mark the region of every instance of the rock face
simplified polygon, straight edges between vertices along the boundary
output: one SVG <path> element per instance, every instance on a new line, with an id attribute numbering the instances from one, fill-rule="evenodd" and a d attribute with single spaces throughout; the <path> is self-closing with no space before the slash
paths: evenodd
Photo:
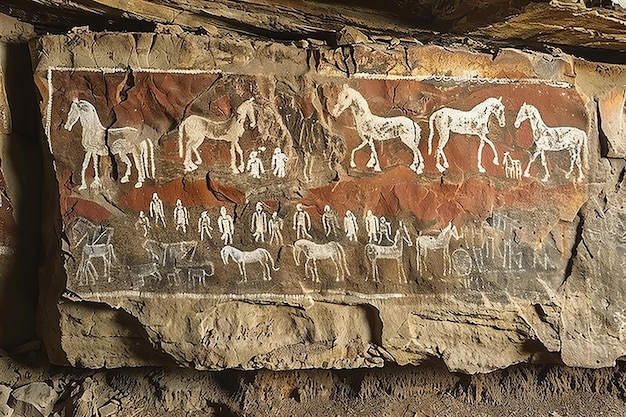
<path id="1" fill-rule="evenodd" d="M 344 368 L 381 366 L 385 361 L 407 364 L 440 357 L 454 371 L 483 372 L 527 361 L 562 360 L 570 366 L 605 367 L 622 355 L 623 301 L 609 288 L 619 288 L 621 231 L 615 229 L 621 212 L 603 190 L 612 169 L 599 155 L 595 91 L 573 75 L 581 64 L 566 56 L 556 57 L 503 49 L 496 57 L 438 47 L 361 43 L 336 49 L 308 44 L 301 46 L 237 39 L 164 34 L 77 34 L 45 37 L 36 45 L 36 78 L 42 97 L 42 113 L 57 176 L 67 254 L 62 271 L 42 281 L 46 343 L 53 361 L 94 368 L 174 363 L 201 369 L 246 368 Z M 590 311 L 594 314 L 591 339 L 578 333 Z M 615 267 L 605 275 L 589 265 L 609 263 Z M 606 311 L 602 299 L 611 306 L 611 324 L 604 323 Z M 602 239 L 609 239 L 612 251 L 599 250 Z M 599 300 L 594 289 L 600 284 L 607 288 Z"/>

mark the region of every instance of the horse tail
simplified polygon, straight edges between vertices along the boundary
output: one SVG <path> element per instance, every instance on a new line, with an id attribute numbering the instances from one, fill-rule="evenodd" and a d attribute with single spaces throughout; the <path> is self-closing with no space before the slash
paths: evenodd
<path id="1" fill-rule="evenodd" d="M 429 126 L 428 147 L 428 154 L 431 155 L 432 153 L 432 141 L 434 134 L 434 118 L 436 114 L 437 113 L 434 113 L 430 116 L 429 121 Z"/>
<path id="2" fill-rule="evenodd" d="M 155 178 L 155 170 L 154 151 L 154 147 L 153 143 L 150 138 L 146 138 L 148 146 L 150 162 L 151 173 L 152 175 L 148 178 Z"/>
<path id="3" fill-rule="evenodd" d="M 343 266 L 345 270 L 346 274 L 346 275 L 351 276 L 347 265 L 346 256 L 343 247 L 339 244 L 335 242 L 342 262 L 343 262 Z"/>
<path id="4" fill-rule="evenodd" d="M 276 271 L 280 270 L 279 266 L 278 268 L 275 267 L 274 260 L 269 251 L 265 250 L 265 254 L 266 256 L 269 260 L 271 264 L 273 270 Z"/>
<path id="5" fill-rule="evenodd" d="M 184 153 L 183 138 L 184 133 L 186 118 L 179 126 L 178 130 L 179 136 L 178 140 L 179 148 L 179 157 L 182 158 Z"/>

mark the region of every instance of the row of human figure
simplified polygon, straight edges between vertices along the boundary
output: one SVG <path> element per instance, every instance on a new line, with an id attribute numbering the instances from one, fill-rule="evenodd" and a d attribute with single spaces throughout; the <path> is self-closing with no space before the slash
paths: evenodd
<path id="1" fill-rule="evenodd" d="M 283 235 L 284 221 L 275 210 L 270 216 L 265 210 L 263 202 L 257 202 L 251 221 L 250 231 L 255 242 L 266 243 L 266 237 L 269 244 L 283 246 L 284 242 Z M 383 216 L 378 217 L 368 210 L 364 218 L 365 228 L 369 243 L 393 243 L 392 236 L 392 223 Z M 150 202 L 147 215 L 145 211 L 140 211 L 139 218 L 135 224 L 135 228 L 143 231 L 145 238 L 153 225 L 167 227 L 163 202 L 155 191 Z M 296 233 L 296 239 L 311 238 L 311 216 L 304 208 L 303 204 L 297 203 L 295 212 L 292 217 L 292 226 Z M 332 239 L 338 239 L 341 232 L 338 215 L 329 205 L 325 205 L 321 219 L 325 235 Z M 217 225 L 224 245 L 232 244 L 235 230 L 233 217 L 227 211 L 223 205 L 220 209 L 220 215 L 217 220 Z M 176 230 L 186 234 L 190 223 L 189 210 L 177 199 L 172 215 Z M 347 240 L 357 242 L 359 227 L 356 215 L 350 210 L 346 210 L 343 222 L 343 231 Z M 197 222 L 197 231 L 202 242 L 206 237 L 212 239 L 213 226 L 207 210 L 201 212 Z"/>

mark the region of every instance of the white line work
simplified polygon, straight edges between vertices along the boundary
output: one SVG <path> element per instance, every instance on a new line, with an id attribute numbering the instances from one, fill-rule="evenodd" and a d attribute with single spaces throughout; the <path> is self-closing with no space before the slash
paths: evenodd
<path id="1" fill-rule="evenodd" d="M 282 218 L 278 217 L 278 212 L 273 212 L 271 217 L 268 222 L 268 226 L 270 234 L 269 244 L 276 244 L 282 247 L 284 243 L 282 234 L 282 230 L 284 226 L 284 222 Z"/>
<path id="2" fill-rule="evenodd" d="M 154 192 L 151 200 L 149 206 L 149 211 L 150 217 L 154 217 L 155 225 L 158 225 L 160 220 L 163 226 L 166 227 L 165 216 L 164 210 L 163 203 L 156 192 Z"/>
<path id="3" fill-rule="evenodd" d="M 208 237 L 208 238 L 212 238 L 211 232 L 213 229 L 211 226 L 211 220 L 209 216 L 207 211 L 202 211 L 202 212 L 198 220 L 198 232 L 203 242 L 204 238 L 205 233 Z"/>
<path id="4" fill-rule="evenodd" d="M 339 229 L 339 225 L 336 212 L 331 209 L 329 205 L 325 205 L 323 214 L 322 215 L 322 222 L 326 237 L 332 236 L 336 238 L 337 236 L 337 230 Z"/>
<path id="5" fill-rule="evenodd" d="M 174 207 L 173 213 L 174 221 L 176 225 L 176 230 L 182 230 L 183 233 L 186 233 L 189 222 L 189 216 L 187 208 L 183 206 L 181 200 L 177 198 L 175 209 Z"/>
<path id="6" fill-rule="evenodd" d="M 159 271 L 158 265 L 154 262 L 150 263 L 137 265 L 128 265 L 129 274 L 131 279 L 131 288 L 141 288 L 145 286 L 146 280 L 148 278 L 152 278 L 159 282 L 162 280 L 162 276 Z"/>
<path id="7" fill-rule="evenodd" d="M 198 242 L 196 241 L 184 241 L 172 243 L 162 243 L 152 239 L 148 239 L 141 245 L 151 256 L 153 260 L 161 265 L 161 266 L 170 268 L 184 264 L 190 264 L 195 254 Z"/>
<path id="8" fill-rule="evenodd" d="M 423 173 L 424 163 L 422 155 L 418 147 L 421 136 L 421 130 L 418 124 L 405 116 L 387 117 L 376 116 L 371 113 L 368 103 L 358 91 L 344 84 L 338 96 L 337 102 L 331 113 L 336 118 L 348 108 L 350 108 L 353 116 L 357 131 L 361 137 L 362 143 L 353 149 L 351 153 L 350 166 L 356 167 L 354 156 L 356 152 L 369 145 L 371 153 L 367 166 L 375 171 L 381 171 L 379 160 L 374 141 L 384 141 L 399 138 L 413 153 L 413 161 L 409 167 L 418 174 Z"/>
<path id="9" fill-rule="evenodd" d="M 368 210 L 366 214 L 365 219 L 366 231 L 368 235 L 368 243 L 378 242 L 379 226 L 379 220 L 377 216 L 373 215 L 372 211 Z"/>
<path id="10" fill-rule="evenodd" d="M 256 242 L 261 241 L 263 244 L 265 241 L 265 235 L 267 232 L 268 228 L 267 213 L 263 209 L 263 203 L 258 201 L 255 207 L 255 211 L 252 216 L 251 227 L 251 232 Z"/>
<path id="11" fill-rule="evenodd" d="M 570 167 L 568 171 L 565 175 L 565 179 L 569 179 L 573 171 L 575 164 L 578 169 L 578 176 L 575 181 L 580 182 L 584 177 L 582 166 L 581 155 L 584 153 L 585 168 L 588 169 L 587 164 L 587 134 L 580 129 L 573 127 L 548 127 L 543 121 L 537 108 L 531 105 L 524 103 L 520 109 L 514 124 L 518 129 L 523 121 L 529 120 L 532 129 L 535 151 L 532 155 L 524 174 L 525 178 L 530 176 L 530 167 L 537 157 L 541 155 L 541 160 L 545 173 L 542 182 L 548 181 L 550 175 L 546 160 L 545 151 L 558 151 L 567 150 L 570 154 Z"/>
<path id="12" fill-rule="evenodd" d="M 510 156 L 510 152 L 506 151 L 503 155 L 503 166 L 505 170 L 505 174 L 507 178 L 515 179 L 519 180 L 522 176 L 521 160 L 514 159 Z"/>
<path id="13" fill-rule="evenodd" d="M 181 122 L 178 129 L 179 137 L 179 157 L 184 158 L 183 166 L 186 173 L 197 169 L 202 160 L 198 150 L 206 138 L 218 141 L 225 141 L 230 143 L 231 167 L 233 173 L 240 173 L 244 171 L 243 151 L 238 143 L 245 130 L 245 123 L 247 119 L 251 128 L 256 126 L 254 103 L 254 97 L 243 102 L 228 120 L 222 122 L 195 115 L 189 116 Z M 192 152 L 196 156 L 192 162 Z M 239 158 L 239 165 L 237 161 L 237 154 Z"/>
<path id="14" fill-rule="evenodd" d="M 127 183 L 131 174 L 131 162 L 127 155 L 131 154 L 137 171 L 138 177 L 135 187 L 140 188 L 143 184 L 146 178 L 155 178 L 154 144 L 150 137 L 146 137 L 146 133 L 156 139 L 158 138 L 158 134 L 153 129 L 146 125 L 142 125 L 140 129 L 128 127 L 122 128 L 112 128 L 108 129 L 107 133 L 112 155 L 118 155 L 126 167 L 125 173 L 121 180 L 121 183 Z"/>
<path id="15" fill-rule="evenodd" d="M 322 244 L 318 244 L 306 239 L 300 239 L 295 242 L 293 246 L 293 254 L 296 265 L 300 266 L 300 255 L 304 253 L 305 261 L 305 277 L 311 273 L 311 279 L 315 282 L 320 282 L 317 266 L 317 260 L 323 260 L 330 259 L 336 267 L 336 282 L 343 281 L 346 275 L 350 276 L 346 261 L 345 253 L 343 248 L 338 242 L 330 242 Z"/>
<path id="16" fill-rule="evenodd" d="M 357 234 L 359 229 L 358 223 L 355 215 L 349 210 L 347 210 L 344 219 L 344 230 L 348 239 L 355 242 L 358 240 Z"/>
<path id="17" fill-rule="evenodd" d="M 252 251 L 243 251 L 232 246 L 227 245 L 222 248 L 220 252 L 221 258 L 224 264 L 227 265 L 230 258 L 238 265 L 242 278 L 241 283 L 248 282 L 247 278 L 246 265 L 252 263 L 258 263 L 262 266 L 263 274 L 262 276 L 264 281 L 272 280 L 270 272 L 270 264 L 274 271 L 278 271 L 280 269 L 275 267 L 273 258 L 267 249 L 259 248 Z"/>
<path id="18" fill-rule="evenodd" d="M 108 156 L 109 152 L 106 142 L 106 129 L 101 123 L 95 108 L 92 104 L 85 100 L 74 99 L 69 110 L 66 122 L 64 126 L 66 130 L 71 131 L 74 126 L 79 120 L 82 126 L 82 145 L 85 151 L 85 155 L 82 166 L 81 175 L 81 184 L 79 189 L 83 190 L 87 188 L 85 173 L 91 161 L 93 161 L 94 173 L 94 180 L 90 186 L 97 188 L 101 186 L 99 174 L 99 157 L 104 156 Z"/>
<path id="19" fill-rule="evenodd" d="M 490 146 L 494 154 L 493 161 L 494 165 L 498 165 L 498 155 L 495 147 L 492 141 L 486 136 L 489 132 L 488 122 L 491 115 L 495 115 L 501 128 L 505 126 L 505 108 L 502 102 L 502 97 L 497 99 L 492 97 L 485 100 L 477 105 L 469 111 L 463 111 L 451 108 L 444 107 L 432 113 L 429 119 L 429 125 L 430 131 L 428 139 L 428 154 L 432 154 L 432 142 L 436 129 L 439 136 L 439 140 L 436 152 L 436 167 L 441 172 L 445 171 L 449 166 L 444 150 L 450 138 L 450 133 L 454 133 L 466 135 L 475 135 L 480 138 L 480 142 L 478 150 L 477 165 L 479 172 L 485 173 L 486 171 L 482 164 L 482 153 L 485 143 Z"/>
<path id="20" fill-rule="evenodd" d="M 392 246 L 385 246 L 369 243 L 365 246 L 365 255 L 368 260 L 373 282 L 380 282 L 378 263 L 378 259 L 391 259 L 396 261 L 399 282 L 407 283 L 407 278 L 404 270 L 402 261 L 403 253 L 403 244 L 406 243 L 408 247 L 412 246 L 412 242 L 406 227 L 400 222 L 399 228 L 396 232 Z"/>
<path id="21" fill-rule="evenodd" d="M 143 228 L 144 233 L 143 234 L 144 237 L 146 237 L 151 227 L 149 219 L 145 214 L 144 211 L 140 211 L 139 215 L 139 219 L 137 220 L 135 224 L 135 228 L 138 229 Z"/>
<path id="22" fill-rule="evenodd" d="M 458 234 L 457 228 L 450 222 L 436 237 L 432 236 L 419 236 L 416 238 L 417 258 L 417 268 L 419 272 L 423 265 L 423 270 L 426 271 L 426 258 L 429 251 L 441 250 L 443 258 L 443 272 L 444 276 L 451 272 L 451 261 L 449 247 L 451 238 L 453 237 L 457 240 L 461 238 L 462 236 Z"/>
<path id="23" fill-rule="evenodd" d="M 280 147 L 276 147 L 273 154 L 272 159 L 271 166 L 273 170 L 273 175 L 279 178 L 285 178 L 285 173 L 286 165 L 289 158 L 285 153 L 283 153 Z"/>
<path id="24" fill-rule="evenodd" d="M 262 161 L 259 157 L 259 151 L 251 151 L 249 155 L 248 161 L 246 167 L 246 172 L 249 172 L 252 178 L 259 179 L 261 178 L 261 174 L 265 174 L 265 169 Z"/>
<path id="25" fill-rule="evenodd" d="M 234 221 L 232 215 L 228 214 L 226 209 L 223 205 L 220 209 L 220 215 L 217 220 L 219 232 L 222 233 L 220 238 L 223 242 L 224 245 L 232 244 L 233 240 L 234 230 Z"/>
<path id="26" fill-rule="evenodd" d="M 296 206 L 296 211 L 293 217 L 293 229 L 296 230 L 297 239 L 305 238 L 310 238 L 312 237 L 309 232 L 311 226 L 311 222 L 310 215 L 303 209 L 303 205 L 299 202 Z"/>

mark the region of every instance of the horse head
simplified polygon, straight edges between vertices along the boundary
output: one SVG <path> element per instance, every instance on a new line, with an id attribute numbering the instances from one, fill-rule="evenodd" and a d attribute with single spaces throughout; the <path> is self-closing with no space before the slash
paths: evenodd
<path id="1" fill-rule="evenodd" d="M 229 256 L 232 257 L 232 247 L 227 245 L 228 246 L 225 246 L 221 249 L 220 254 L 222 260 L 225 265 L 228 264 L 229 260 Z"/>
<path id="2" fill-rule="evenodd" d="M 524 102 L 519 111 L 517 115 L 516 119 L 514 123 L 515 128 L 519 128 L 521 124 L 524 120 L 529 119 L 531 115 L 530 110 L 530 105 L 529 105 Z"/>
<path id="3" fill-rule="evenodd" d="M 338 95 L 337 102 L 332 111 L 331 110 L 331 115 L 336 118 L 340 115 L 352 104 L 352 100 L 350 94 L 351 89 L 347 84 L 343 84 L 342 88 Z"/>
<path id="4" fill-rule="evenodd" d="M 79 119 L 80 115 L 79 101 L 76 97 L 72 102 L 64 128 L 69 131 L 71 131 L 73 127 Z"/>
<path id="5" fill-rule="evenodd" d="M 245 123 L 246 117 L 250 123 L 250 128 L 256 128 L 256 117 L 254 103 L 255 105 L 254 96 L 241 104 L 237 109 L 237 122 L 241 124 Z"/>

